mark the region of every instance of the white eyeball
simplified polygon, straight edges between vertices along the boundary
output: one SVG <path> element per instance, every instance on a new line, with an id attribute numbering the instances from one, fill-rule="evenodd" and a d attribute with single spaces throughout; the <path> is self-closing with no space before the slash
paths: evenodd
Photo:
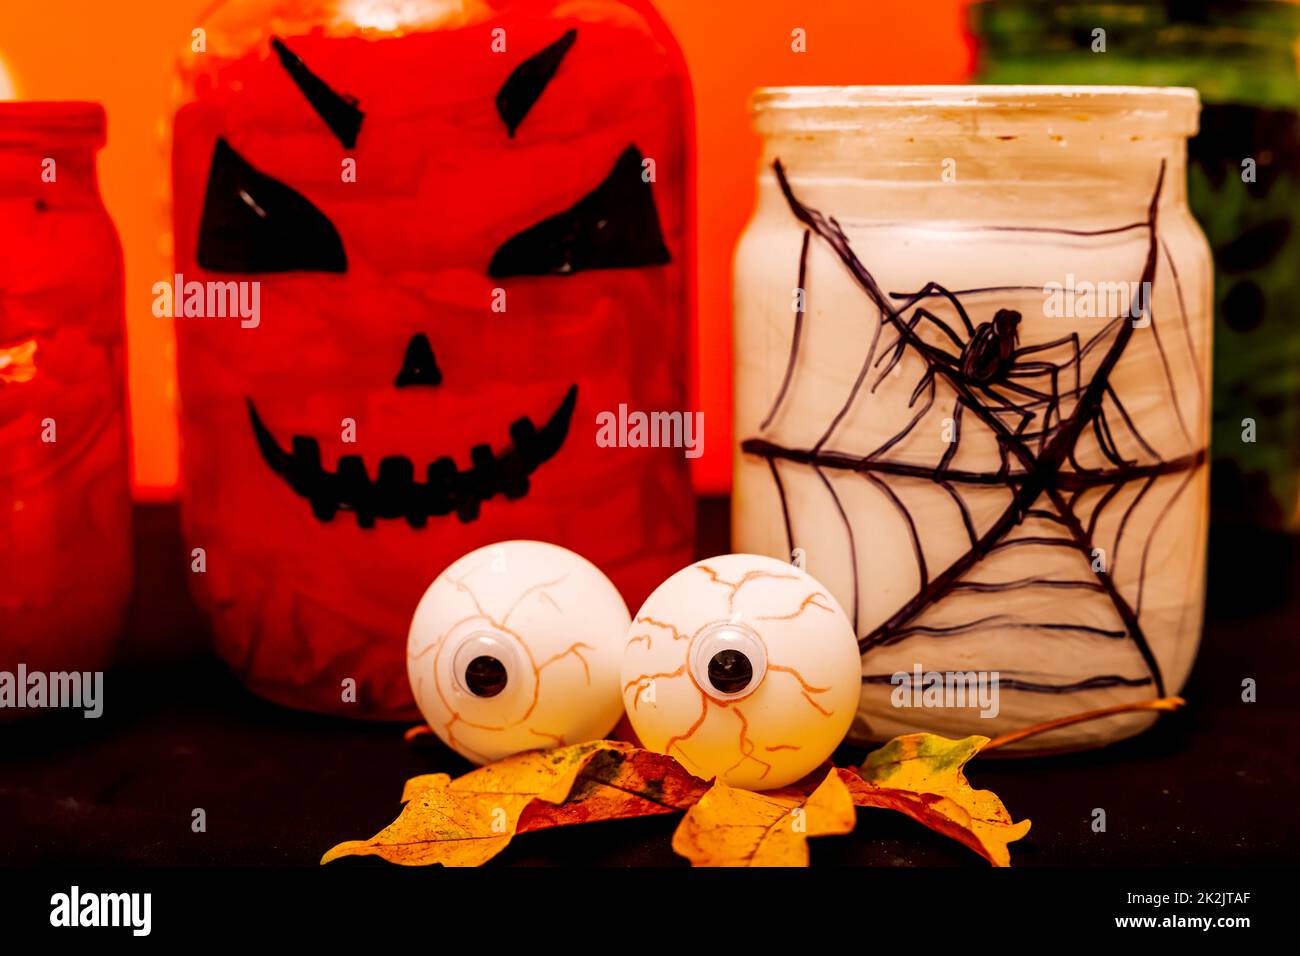
<path id="1" fill-rule="evenodd" d="M 611 731 L 623 712 L 617 678 L 630 615 L 615 586 L 594 565 L 567 549 L 536 541 L 509 541 L 482 548 L 458 559 L 431 584 L 415 610 L 408 641 L 408 673 L 415 699 L 427 722 L 443 741 L 470 760 L 484 764 L 518 752 L 601 739 Z"/>
<path id="2" fill-rule="evenodd" d="M 668 578 L 644 603 L 630 626 L 622 667 L 623 699 L 633 728 L 646 747 L 676 757 L 688 771 L 706 779 L 719 778 L 731 786 L 753 789 L 775 789 L 800 779 L 826 761 L 847 732 L 860 698 L 861 668 L 856 636 L 845 613 L 823 585 L 797 567 L 763 556 L 736 554 L 699 561 Z"/>

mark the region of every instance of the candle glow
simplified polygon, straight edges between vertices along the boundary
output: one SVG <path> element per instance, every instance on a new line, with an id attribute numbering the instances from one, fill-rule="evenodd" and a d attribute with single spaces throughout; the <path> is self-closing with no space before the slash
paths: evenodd
<path id="1" fill-rule="evenodd" d="M 11 100 L 16 98 L 16 86 L 7 67 L 3 57 L 0 55 L 0 100 Z"/>

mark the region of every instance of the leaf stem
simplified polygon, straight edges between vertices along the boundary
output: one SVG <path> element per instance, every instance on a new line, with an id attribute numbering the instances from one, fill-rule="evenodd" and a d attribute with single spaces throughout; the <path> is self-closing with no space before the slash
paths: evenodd
<path id="1" fill-rule="evenodd" d="M 1089 711 L 1056 719 L 1008 733 L 992 739 L 978 752 L 981 754 L 1026 738 L 1059 728 L 1122 713 L 1143 710 L 1172 711 L 1184 706 L 1185 700 L 1177 696 L 1158 698 Z"/>

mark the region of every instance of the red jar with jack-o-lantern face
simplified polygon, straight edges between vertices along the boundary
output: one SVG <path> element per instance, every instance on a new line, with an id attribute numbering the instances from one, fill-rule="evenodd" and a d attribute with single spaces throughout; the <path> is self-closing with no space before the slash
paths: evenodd
<path id="1" fill-rule="evenodd" d="M 235 0 L 216 9 L 183 66 L 187 94 L 175 122 L 176 319 L 182 404 L 183 506 L 197 594 L 212 616 L 218 650 L 255 692 L 293 707 L 379 718 L 414 717 L 403 655 L 411 613 L 429 582 L 459 555 L 497 540 L 540 538 L 575 550 L 607 572 L 632 607 L 692 556 L 693 506 L 682 448 L 602 448 L 595 423 L 603 411 L 686 411 L 693 229 L 689 87 L 681 54 L 656 13 L 642 0 Z"/>
<path id="2" fill-rule="evenodd" d="M 99 196 L 95 157 L 105 138 L 105 113 L 97 103 L 0 103 L 0 674 L 102 670 L 110 658 L 129 601 L 132 579 L 130 494 L 125 380 L 122 256 L 116 232 Z M 12 701 L 0 701 L 0 719 L 15 712 Z"/>

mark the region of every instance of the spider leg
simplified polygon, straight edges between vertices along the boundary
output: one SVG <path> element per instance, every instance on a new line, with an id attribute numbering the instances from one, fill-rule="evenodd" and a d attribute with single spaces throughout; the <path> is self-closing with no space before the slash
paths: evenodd
<path id="1" fill-rule="evenodd" d="M 1087 467 L 1081 464 L 1077 458 L 1077 443 L 1075 447 L 1071 448 L 1068 454 L 1068 459 L 1071 464 L 1077 473 L 1082 474 L 1093 474 L 1100 470 Z"/>
<path id="2" fill-rule="evenodd" d="M 924 308 L 918 308 L 915 314 L 927 319 L 935 325 L 942 331 L 956 344 L 959 349 L 963 349 L 966 345 L 962 340 L 952 329 L 948 324 L 928 310 Z"/>
<path id="3" fill-rule="evenodd" d="M 931 365 L 921 380 L 913 394 L 909 407 L 914 404 L 922 389 L 928 385 L 928 397 L 922 406 L 905 426 L 897 433 L 868 455 L 865 460 L 871 460 L 884 453 L 908 436 L 915 427 L 928 413 L 932 407 L 936 396 L 935 377 L 935 367 Z"/>
<path id="4" fill-rule="evenodd" d="M 974 335 L 974 327 L 965 308 L 953 293 L 937 283 L 930 281 L 914 295 L 905 297 L 912 303 L 918 302 L 932 295 L 939 295 L 951 303 L 961 319 L 968 335 Z"/>
<path id="5" fill-rule="evenodd" d="M 892 356 L 888 365 L 879 375 L 872 387 L 873 392 L 900 361 L 906 345 L 904 333 L 900 332 L 895 341 L 886 347 L 877 361 L 877 366 L 892 351 Z M 965 344 L 947 324 L 924 308 L 919 308 L 914 311 L 912 318 L 906 323 L 907 330 L 913 330 L 922 318 L 929 320 L 940 328 L 956 345 L 960 353 L 965 348 Z M 945 355 L 949 354 L 935 349 Z M 948 356 L 956 361 L 956 357 Z"/>
<path id="6" fill-rule="evenodd" d="M 1047 374 L 1050 384 L 1050 397 L 1044 413 L 1043 425 L 1039 435 L 1039 455 L 1043 452 L 1047 438 L 1052 432 L 1052 418 L 1054 413 L 1058 427 L 1061 423 L 1059 379 L 1060 368 L 1055 364 L 1044 362 L 1028 362 L 1015 364 L 1007 373 L 1007 377 L 1032 378 Z"/>
<path id="7" fill-rule="evenodd" d="M 913 313 L 912 317 L 907 324 L 908 329 L 914 328 L 921 318 L 925 318 L 937 326 L 956 345 L 959 350 L 964 349 L 966 344 L 949 325 L 933 313 L 923 307 L 918 307 Z M 886 351 L 903 347 L 902 334 L 895 341 L 886 347 Z"/>
<path id="8" fill-rule="evenodd" d="M 892 353 L 892 357 L 888 365 L 879 375 L 870 388 L 873 394 L 883 380 L 896 366 L 904 353 L 905 343 L 903 335 L 900 331 L 894 342 L 884 348 L 875 363 L 876 368 Z M 920 319 L 920 315 L 915 315 L 907 324 L 907 329 L 913 329 Z"/>
<path id="9" fill-rule="evenodd" d="M 1036 399 L 1039 404 L 1050 402 L 1052 397 L 1049 393 L 1010 381 L 1004 380 L 997 383 L 997 385 L 1010 391 Z"/>
<path id="10" fill-rule="evenodd" d="M 1079 343 L 1078 333 L 1070 333 L 1069 335 L 1050 341 L 1018 348 L 1014 354 L 1018 357 L 1024 355 L 1048 350 L 1072 343 L 1077 350 Z"/>
<path id="11" fill-rule="evenodd" d="M 936 291 L 950 302 L 960 317 L 969 335 L 974 335 L 974 327 L 965 308 L 953 293 L 941 286 L 931 283 Z"/>
<path id="12" fill-rule="evenodd" d="M 928 383 L 931 387 L 932 392 L 935 375 L 935 366 L 930 366 L 925 374 L 914 389 L 909 399 L 908 406 L 910 408 L 914 406 L 918 397 L 925 388 Z"/>
<path id="13" fill-rule="evenodd" d="M 1094 415 L 1091 423 L 1094 434 L 1100 448 L 1105 458 L 1113 464 L 1122 466 L 1123 462 L 1110 448 L 1099 424 L 1099 416 Z"/>
<path id="14" fill-rule="evenodd" d="M 1119 467 L 1125 467 L 1137 462 L 1125 460 L 1120 453 L 1112 435 L 1104 409 L 1098 408 L 1097 413 L 1093 416 L 1092 423 L 1094 432 L 1103 453 L 1112 463 Z"/>
<path id="15" fill-rule="evenodd" d="M 961 363 L 960 355 L 955 356 L 918 338 L 910 343 L 921 354 L 930 360 L 931 364 L 941 366 L 953 371 L 959 371 Z"/>
<path id="16" fill-rule="evenodd" d="M 1000 466 L 996 476 L 1003 479 L 1009 474 L 1008 443 L 1011 439 L 1020 439 L 1031 420 L 1035 419 L 1035 413 L 1027 411 L 1013 403 L 987 385 L 979 386 L 980 391 L 995 401 L 997 405 L 994 411 L 995 416 L 999 411 L 1015 413 L 1019 418 L 1019 422 L 1011 436 L 1007 436 L 1000 432 L 996 433 L 999 448 Z"/>
<path id="17" fill-rule="evenodd" d="M 1076 381 L 1074 391 L 1076 397 L 1081 389 L 1080 370 L 1082 355 L 1078 333 L 1071 333 L 1068 335 L 1051 341 L 1017 349 L 1014 355 L 1017 360 L 1022 356 L 1059 347 L 1065 345 L 1071 345 L 1074 353 L 1073 359 L 1065 365 L 1073 364 L 1075 368 L 1075 377 Z"/>
<path id="18" fill-rule="evenodd" d="M 1004 378 L 996 384 L 1005 390 L 1031 398 L 1035 400 L 1032 406 L 1043 405 L 1049 408 L 1053 400 L 1053 396 L 1045 392 L 1027 387 L 1008 380 Z"/>

